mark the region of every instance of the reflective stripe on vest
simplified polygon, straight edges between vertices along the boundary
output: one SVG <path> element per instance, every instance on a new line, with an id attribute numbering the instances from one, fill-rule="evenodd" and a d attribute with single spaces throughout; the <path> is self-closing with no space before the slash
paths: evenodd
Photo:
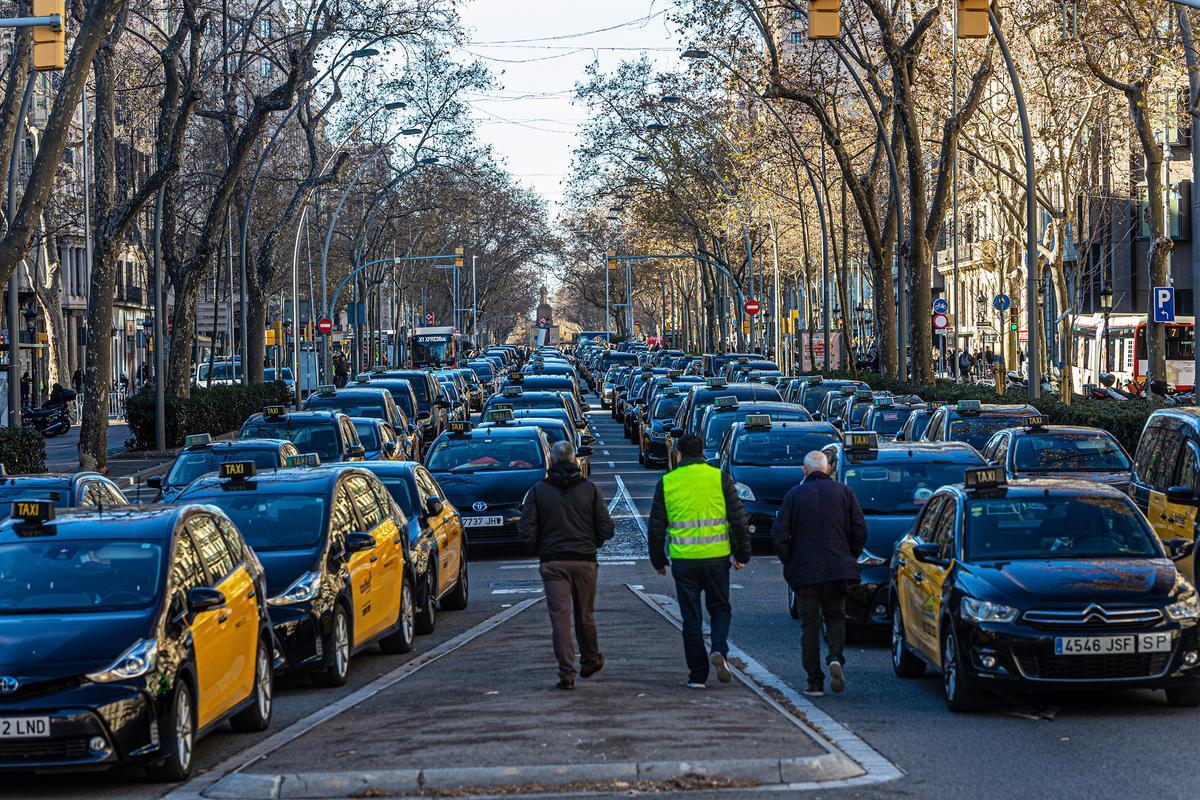
<path id="1" fill-rule="evenodd" d="M 670 559 L 701 559 L 725 557 L 731 554 L 721 471 L 703 462 L 679 467 L 667 473 L 663 479 L 663 492 L 668 521 L 667 530 Z"/>

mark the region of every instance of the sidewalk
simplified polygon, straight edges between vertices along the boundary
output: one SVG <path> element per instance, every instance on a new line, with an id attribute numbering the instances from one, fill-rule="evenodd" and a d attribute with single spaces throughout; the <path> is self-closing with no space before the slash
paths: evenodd
<path id="1" fill-rule="evenodd" d="M 769 704 L 744 683 L 718 684 L 714 675 L 706 691 L 688 690 L 678 629 L 623 585 L 601 585 L 597 613 L 607 665 L 595 678 L 578 681 L 575 692 L 558 691 L 544 603 L 537 603 L 428 668 L 421 670 L 274 750 L 243 773 L 234 773 L 202 793 L 206 798 L 320 798 L 450 792 L 459 797 L 502 786 L 509 792 L 660 790 L 664 788 L 741 788 L 851 778 L 864 772 L 856 763 L 817 739 L 801 720 Z"/>

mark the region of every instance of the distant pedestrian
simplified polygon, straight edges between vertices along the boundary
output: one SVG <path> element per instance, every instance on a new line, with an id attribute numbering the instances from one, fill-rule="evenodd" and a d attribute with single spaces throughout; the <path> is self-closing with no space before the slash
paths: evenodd
<path id="1" fill-rule="evenodd" d="M 862 510 L 852 490 L 829 476 L 829 463 L 824 453 L 815 450 L 804 458 L 805 480 L 786 494 L 772 529 L 773 549 L 784 566 L 784 576 L 797 597 L 802 627 L 802 658 L 807 677 L 806 696 L 822 696 L 824 683 L 820 654 L 820 637 L 823 622 L 828 653 L 826 659 L 831 675 L 831 687 L 836 693 L 844 690 L 845 603 L 848 587 L 859 582 L 857 559 L 866 544 L 867 530 Z"/>
<path id="2" fill-rule="evenodd" d="M 599 648 L 594 612 L 598 575 L 597 550 L 614 535 L 614 525 L 601 490 L 580 472 L 573 444 L 562 440 L 551 448 L 551 465 L 547 479 L 535 485 L 526 495 L 519 530 L 522 542 L 538 554 L 552 630 L 553 649 L 558 663 L 558 689 L 575 689 L 575 651 L 571 632 L 572 612 L 580 654 L 579 676 L 587 679 L 602 669 L 605 661 Z"/>
<path id="3" fill-rule="evenodd" d="M 732 677 L 727 664 L 731 607 L 729 599 L 729 575 L 731 555 L 734 569 L 741 570 L 750 559 L 751 549 L 747 516 L 732 480 L 726 474 L 704 461 L 704 441 L 694 435 L 684 435 L 678 445 L 682 458 L 678 466 L 664 475 L 656 488 L 648 525 L 649 559 L 660 575 L 665 575 L 668 559 L 675 582 L 682 623 L 683 644 L 689 673 L 687 687 L 705 689 L 711 663 L 720 682 L 729 683 Z M 706 650 L 702 630 L 701 598 L 708 610 L 711 633 L 711 654 Z"/>
<path id="4" fill-rule="evenodd" d="M 84 376 L 81 368 L 77 367 L 72 376 L 72 383 L 73 387 L 77 393 L 82 393 Z"/>

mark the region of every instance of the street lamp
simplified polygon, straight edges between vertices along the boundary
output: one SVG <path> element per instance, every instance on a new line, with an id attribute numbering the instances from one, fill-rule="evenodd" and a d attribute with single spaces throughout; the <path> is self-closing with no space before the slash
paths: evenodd
<path id="1" fill-rule="evenodd" d="M 651 160 L 649 156 L 643 155 L 637 155 L 632 158 L 633 161 L 643 163 L 648 162 Z"/>
<path id="2" fill-rule="evenodd" d="M 1109 319 L 1113 306 L 1113 292 L 1110 284 L 1105 284 L 1101 289 L 1099 296 L 1104 319 L 1104 363 L 1106 372 L 1112 372 L 1111 357 L 1111 350 L 1109 338 Z"/>
<path id="3" fill-rule="evenodd" d="M 646 131 L 659 132 L 669 130 L 669 126 L 665 124 L 657 122 L 646 124 Z"/>
<path id="4" fill-rule="evenodd" d="M 23 308 L 22 313 L 25 319 L 30 347 L 31 382 L 30 403 L 34 407 L 38 406 L 36 349 L 32 346 L 36 344 L 36 334 L 38 310 L 35 304 L 31 299 Z"/>
<path id="5" fill-rule="evenodd" d="M 421 128 L 411 127 L 413 128 L 407 128 L 402 130 L 402 135 L 408 136 L 419 135 L 423 132 Z"/>
<path id="6" fill-rule="evenodd" d="M 679 96 L 673 95 L 663 95 L 660 99 L 664 104 L 673 105 L 682 102 L 683 98 Z"/>
<path id="7" fill-rule="evenodd" d="M 698 60 L 705 59 L 710 57 L 710 53 L 706 50 L 698 48 L 688 48 L 681 54 L 681 58 Z"/>

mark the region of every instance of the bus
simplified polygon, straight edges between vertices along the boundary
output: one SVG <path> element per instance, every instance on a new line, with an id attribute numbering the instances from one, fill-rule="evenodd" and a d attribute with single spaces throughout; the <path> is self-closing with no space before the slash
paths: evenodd
<path id="1" fill-rule="evenodd" d="M 412 367 L 431 367 L 438 368 L 455 366 L 465 355 L 468 349 L 466 337 L 451 326 L 437 326 L 433 327 L 417 327 L 409 338 L 409 360 Z"/>
<path id="2" fill-rule="evenodd" d="M 1085 384 L 1099 385 L 1099 376 L 1108 370 L 1116 377 L 1116 388 L 1122 388 L 1132 382 L 1141 385 L 1146 381 L 1147 364 L 1146 317 L 1142 315 L 1109 315 L 1107 333 L 1109 356 L 1105 356 L 1105 323 L 1103 313 L 1077 316 L 1074 326 L 1074 390 L 1080 394 Z M 1167 383 L 1176 390 L 1189 391 L 1195 386 L 1194 353 L 1194 317 L 1177 317 L 1175 323 L 1165 323 Z"/>

